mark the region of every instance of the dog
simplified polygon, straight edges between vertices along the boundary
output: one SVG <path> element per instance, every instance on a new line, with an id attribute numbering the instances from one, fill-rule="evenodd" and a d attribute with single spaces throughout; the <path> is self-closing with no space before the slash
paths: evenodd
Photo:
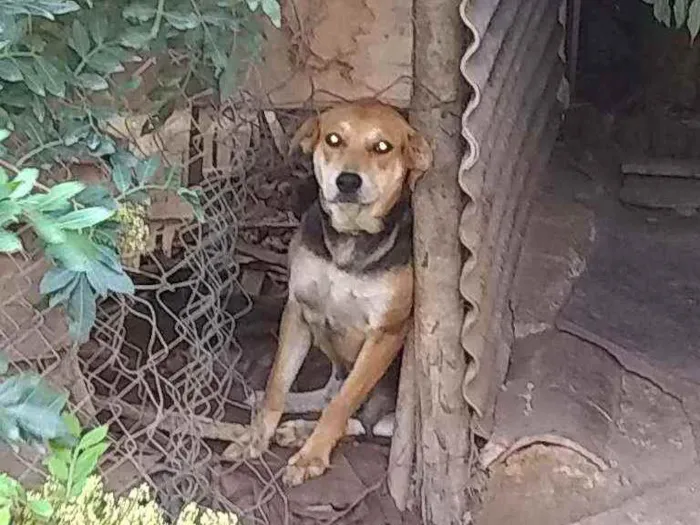
<path id="1" fill-rule="evenodd" d="M 428 142 L 393 107 L 374 101 L 360 101 L 336 106 L 306 120 L 291 140 L 290 147 L 312 155 L 314 173 L 319 189 L 318 199 L 305 213 L 289 248 L 289 296 L 282 315 L 278 349 L 261 404 L 244 436 L 225 451 L 224 457 L 233 460 L 257 458 L 267 449 L 278 427 L 291 386 L 312 346 L 320 348 L 336 367 L 347 372 L 344 382 L 325 408 L 300 450 L 289 459 L 282 480 L 292 487 L 320 475 L 329 467 L 331 451 L 345 434 L 349 419 L 364 402 L 399 354 L 412 321 L 413 286 L 411 193 L 418 179 L 432 164 L 432 151 Z"/>

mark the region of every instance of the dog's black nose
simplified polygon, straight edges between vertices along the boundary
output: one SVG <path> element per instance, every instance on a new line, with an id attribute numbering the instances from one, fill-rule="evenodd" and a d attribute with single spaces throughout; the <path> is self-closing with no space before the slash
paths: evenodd
<path id="1" fill-rule="evenodd" d="M 350 193 L 355 193 L 360 187 L 362 183 L 362 179 L 358 174 L 351 172 L 343 172 L 338 175 L 336 180 L 336 184 L 341 193 L 349 194 Z"/>

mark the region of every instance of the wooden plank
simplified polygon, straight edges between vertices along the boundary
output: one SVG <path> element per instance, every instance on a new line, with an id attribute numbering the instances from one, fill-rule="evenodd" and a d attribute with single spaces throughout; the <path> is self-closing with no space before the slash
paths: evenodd
<path id="1" fill-rule="evenodd" d="M 700 160 L 690 159 L 664 158 L 640 158 L 636 159 L 631 159 L 622 163 L 621 170 L 623 174 L 646 175 L 650 176 L 667 177 L 700 178 Z"/>

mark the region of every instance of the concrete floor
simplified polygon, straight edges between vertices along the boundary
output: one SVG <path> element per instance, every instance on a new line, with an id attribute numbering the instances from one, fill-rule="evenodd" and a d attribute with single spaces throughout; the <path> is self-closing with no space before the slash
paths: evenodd
<path id="1" fill-rule="evenodd" d="M 700 467 L 696 466 L 697 455 L 692 421 L 681 401 L 641 375 L 610 358 L 611 366 L 618 367 L 620 389 L 615 408 L 608 415 L 610 431 L 602 447 L 609 465 L 603 471 L 582 455 L 568 448 L 543 444 L 529 446 L 492 465 L 483 495 L 482 507 L 474 516 L 475 525 L 700 525 Z M 526 235 L 511 299 L 514 314 L 515 354 L 528 338 L 550 335 L 551 340 L 567 344 L 554 325 L 557 313 L 566 302 L 576 280 L 586 268 L 586 261 L 596 238 L 596 212 L 616 197 L 620 179 L 616 156 L 600 144 L 558 144 L 533 206 L 531 221 Z M 597 346 L 590 351 L 605 352 Z"/>

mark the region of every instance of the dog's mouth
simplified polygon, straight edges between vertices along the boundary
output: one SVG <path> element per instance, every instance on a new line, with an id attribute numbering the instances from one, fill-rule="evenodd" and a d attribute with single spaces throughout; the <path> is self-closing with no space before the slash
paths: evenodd
<path id="1" fill-rule="evenodd" d="M 353 194 L 345 194 L 341 193 L 332 201 L 329 203 L 336 204 L 361 204 L 360 200 L 359 195 Z"/>

